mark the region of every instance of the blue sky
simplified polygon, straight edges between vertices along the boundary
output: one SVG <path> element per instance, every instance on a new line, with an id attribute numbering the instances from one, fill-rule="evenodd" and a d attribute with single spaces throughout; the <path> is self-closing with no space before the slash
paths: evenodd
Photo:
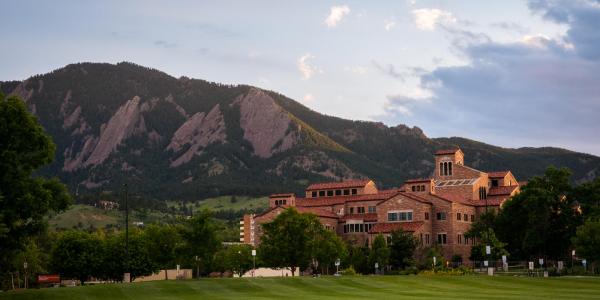
<path id="1" fill-rule="evenodd" d="M 421 127 L 429 137 L 460 136 L 506 147 L 555 146 L 600 155 L 600 116 L 600 0 L 549 1 L 541 0 L 519 1 L 293 1 L 3 1 L 0 28 L 3 44 L 0 48 L 0 80 L 24 79 L 34 74 L 45 73 L 70 63 L 86 61 L 114 63 L 128 61 L 162 70 L 176 77 L 185 76 L 219 82 L 249 84 L 280 92 L 321 113 L 352 119 L 379 121 L 391 126 L 402 124 Z"/>

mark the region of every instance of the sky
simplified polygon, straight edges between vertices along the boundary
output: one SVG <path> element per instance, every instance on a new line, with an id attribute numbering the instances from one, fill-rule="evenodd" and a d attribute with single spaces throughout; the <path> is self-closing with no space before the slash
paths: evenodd
<path id="1" fill-rule="evenodd" d="M 0 80 L 21 80 L 78 62 L 131 62 L 161 70 L 175 77 L 184 76 L 229 84 L 248 84 L 282 93 L 321 113 L 350 119 L 378 121 L 390 126 L 401 124 L 420 127 L 428 137 L 460 136 L 503 147 L 552 146 L 600 155 L 600 0 L 423 1 L 419 0 L 365 1 L 50 1 L 2 0 L 0 63 Z"/>

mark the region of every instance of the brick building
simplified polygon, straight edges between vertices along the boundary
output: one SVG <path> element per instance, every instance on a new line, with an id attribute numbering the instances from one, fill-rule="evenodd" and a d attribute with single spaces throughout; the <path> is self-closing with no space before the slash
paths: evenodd
<path id="1" fill-rule="evenodd" d="M 374 182 L 368 179 L 314 184 L 307 187 L 303 199 L 291 194 L 276 194 L 270 196 L 270 208 L 261 214 L 255 215 L 246 215 L 240 223 L 240 241 L 252 245 L 258 245 L 260 241 L 262 223 L 269 222 L 285 209 L 294 206 L 299 212 L 315 214 L 327 229 L 334 231 L 344 239 L 353 241 L 358 244 L 369 244 L 378 233 L 388 237 L 391 232 L 399 228 L 413 233 L 424 248 L 436 244 L 441 246 L 444 256 L 449 259 L 456 254 L 461 255 L 464 260 L 468 260 L 473 241 L 463 237 L 473 223 L 485 210 L 498 210 L 509 197 L 519 192 L 519 184 L 510 171 L 490 172 L 483 172 L 464 165 L 464 153 L 459 149 L 436 151 L 435 156 L 435 170 L 431 178 L 407 180 L 400 189 L 379 190 Z"/>

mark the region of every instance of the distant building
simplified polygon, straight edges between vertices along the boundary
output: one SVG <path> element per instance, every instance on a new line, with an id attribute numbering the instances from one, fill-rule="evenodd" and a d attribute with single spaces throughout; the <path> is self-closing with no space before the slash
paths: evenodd
<path id="1" fill-rule="evenodd" d="M 110 210 L 117 209 L 119 208 L 119 204 L 117 202 L 102 200 L 100 201 L 99 202 L 99 207 L 105 210 Z"/>
<path id="2" fill-rule="evenodd" d="M 257 246 L 260 242 L 261 224 L 271 221 L 286 208 L 295 207 L 300 213 L 312 213 L 317 216 L 324 227 L 335 232 L 346 240 L 352 240 L 359 244 L 370 244 L 376 235 L 381 234 L 388 237 L 391 232 L 399 228 L 413 233 L 424 248 L 436 244 L 441 246 L 444 255 L 448 260 L 455 254 L 459 255 L 466 261 L 470 255 L 470 248 L 476 242 L 463 237 L 473 222 L 485 211 L 498 210 L 507 199 L 519 192 L 519 183 L 510 171 L 490 172 L 483 172 L 464 165 L 464 153 L 459 149 L 436 151 L 434 174 L 429 178 L 407 180 L 401 189 L 379 190 L 373 181 L 368 179 L 314 184 L 307 186 L 303 199 L 293 194 L 279 194 L 271 195 L 269 200 L 270 208 L 263 213 L 246 215 L 240 222 L 240 242 Z"/>

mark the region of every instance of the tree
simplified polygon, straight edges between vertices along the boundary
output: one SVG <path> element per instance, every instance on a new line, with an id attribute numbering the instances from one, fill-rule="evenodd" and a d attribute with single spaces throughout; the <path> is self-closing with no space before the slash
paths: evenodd
<path id="1" fill-rule="evenodd" d="M 359 273 L 366 274 L 372 272 L 372 266 L 369 266 L 369 262 L 368 260 L 370 253 L 370 248 L 367 246 L 359 246 L 354 244 L 350 241 L 346 241 L 346 248 L 348 254 L 346 258 L 343 262 L 343 265 L 347 267 L 351 266 Z"/>
<path id="2" fill-rule="evenodd" d="M 575 235 L 575 229 L 584 222 L 582 216 L 575 211 L 571 194 L 570 173 L 567 169 L 558 169 L 550 166 L 542 177 L 534 177 L 527 185 L 523 187 L 521 193 L 514 196 L 504 204 L 494 223 L 493 228 L 499 239 L 508 244 L 508 250 L 515 258 L 528 259 L 535 257 L 549 257 L 555 259 L 560 259 L 568 256 L 571 237 Z"/>
<path id="3" fill-rule="evenodd" d="M 252 249 L 251 245 L 232 245 L 225 249 L 224 261 L 225 269 L 230 270 L 234 273 L 237 273 L 241 277 L 247 270 L 251 269 L 253 265 L 253 261 L 251 253 Z"/>
<path id="4" fill-rule="evenodd" d="M 577 227 L 576 235 L 573 239 L 573 243 L 577 252 L 578 256 L 586 258 L 592 262 L 592 272 L 594 272 L 597 266 L 600 261 L 600 222 L 596 221 L 588 220 L 581 226 Z"/>
<path id="5" fill-rule="evenodd" d="M 182 260 L 189 265 L 196 265 L 195 257 L 197 256 L 200 260 L 200 268 L 205 272 L 209 271 L 211 265 L 215 254 L 221 248 L 221 241 L 217 234 L 217 227 L 212 217 L 212 214 L 207 210 L 202 210 L 191 218 L 184 226 L 181 233 L 184 241 L 184 245 L 181 249 Z"/>
<path id="6" fill-rule="evenodd" d="M 317 260 L 319 265 L 325 274 L 329 274 L 329 268 L 334 266 L 336 259 L 344 260 L 348 253 L 344 243 L 336 234 L 331 231 L 324 229 L 323 226 L 319 226 L 318 231 L 313 241 L 314 247 L 310 246 L 313 250 L 313 257 Z"/>
<path id="7" fill-rule="evenodd" d="M 413 258 L 414 252 L 418 245 L 418 241 L 411 232 L 405 232 L 401 229 L 396 230 L 391 233 L 390 253 L 390 264 L 395 268 L 402 269 L 414 265 L 414 260 Z"/>
<path id="8" fill-rule="evenodd" d="M 54 156 L 55 146 L 33 115 L 28 112 L 23 102 L 15 96 L 6 97 L 0 93 L 0 242 L 0 269 L 9 271 L 11 261 L 18 250 L 23 249 L 29 238 L 37 235 L 46 229 L 46 222 L 44 218 L 50 210 L 59 211 L 64 210 L 70 202 L 70 197 L 65 186 L 56 179 L 47 179 L 31 176 L 37 169 L 51 162 Z"/>
<path id="9" fill-rule="evenodd" d="M 584 183 L 574 188 L 572 195 L 572 199 L 579 204 L 581 208 L 581 213 L 585 216 L 586 220 L 591 218 L 597 221 L 600 221 L 600 177 L 598 177 L 593 181 Z"/>
<path id="10" fill-rule="evenodd" d="M 161 226 L 152 224 L 145 228 L 144 232 L 144 236 L 149 246 L 148 250 L 151 258 L 152 258 L 159 268 L 165 270 L 165 279 L 168 280 L 167 269 L 172 268 L 176 263 L 178 251 L 182 246 L 183 241 L 180 234 L 180 230 L 174 226 L 170 225 L 165 225 Z"/>
<path id="11" fill-rule="evenodd" d="M 383 268 L 389 264 L 390 250 L 387 245 L 384 235 L 379 234 L 374 238 L 370 253 L 369 260 L 370 265 L 374 268 L 377 262 L 379 268 Z"/>
<path id="12" fill-rule="evenodd" d="M 274 267 L 290 267 L 293 277 L 297 267 L 303 268 L 307 267 L 312 258 L 316 258 L 316 250 L 311 246 L 315 245 L 310 241 L 315 238 L 315 228 L 322 227 L 317 217 L 311 214 L 300 214 L 295 208 L 288 208 L 281 213 L 271 222 L 262 224 L 263 234 L 261 238 L 261 243 L 258 252 L 262 260 L 268 265 Z"/>
<path id="13" fill-rule="evenodd" d="M 60 236 L 56 242 L 52 251 L 51 258 L 51 269 L 56 272 L 67 278 L 77 278 L 83 284 L 88 278 L 99 274 L 102 261 L 101 249 L 102 242 L 97 236 L 81 231 L 67 231 Z"/>
<path id="14" fill-rule="evenodd" d="M 480 214 L 480 217 L 465 234 L 465 238 L 474 239 L 478 241 L 476 245 L 472 245 L 470 259 L 474 261 L 482 261 L 487 259 L 494 260 L 498 260 L 504 255 L 510 254 L 505 249 L 506 244 L 500 241 L 497 237 L 493 228 L 496 218 L 494 212 Z M 486 254 L 486 246 L 491 246 L 491 255 Z"/>
<path id="15" fill-rule="evenodd" d="M 130 230 L 129 235 L 129 258 L 125 249 L 125 232 L 114 235 L 108 236 L 104 241 L 103 247 L 101 271 L 98 272 L 99 276 L 108 279 L 116 281 L 121 281 L 125 272 L 130 272 L 130 280 L 133 281 L 136 277 L 151 275 L 159 270 L 158 264 L 155 261 L 150 252 L 150 244 L 146 237 L 138 230 Z"/>

